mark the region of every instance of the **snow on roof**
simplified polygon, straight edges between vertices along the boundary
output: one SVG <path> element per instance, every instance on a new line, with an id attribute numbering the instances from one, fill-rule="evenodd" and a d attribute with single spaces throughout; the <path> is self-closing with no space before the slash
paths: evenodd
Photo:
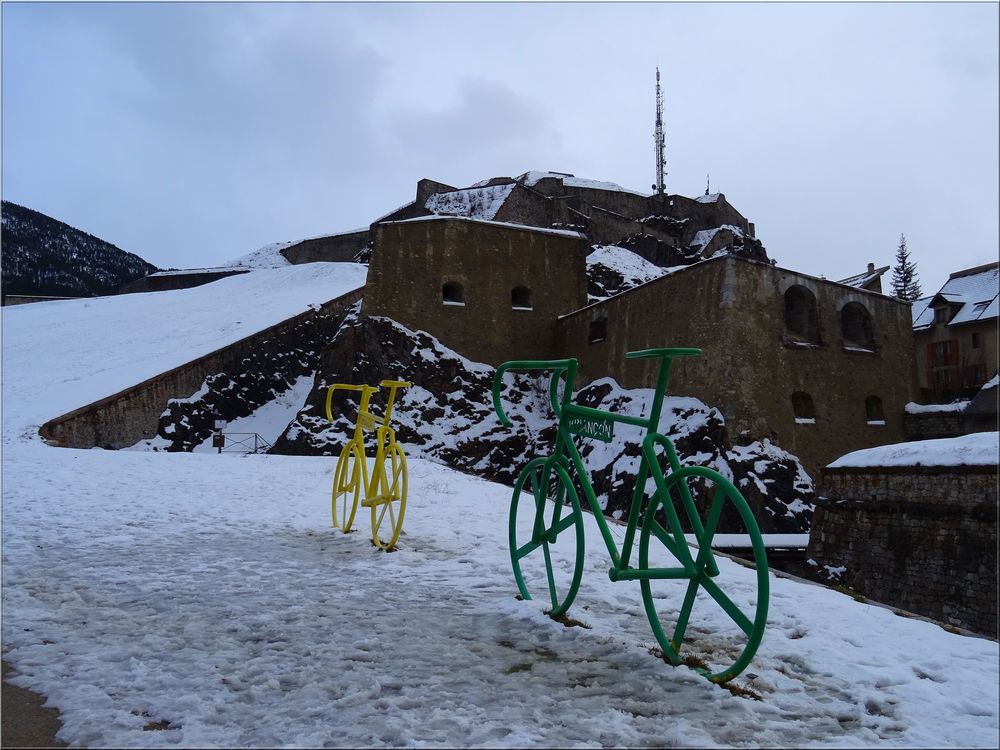
<path id="1" fill-rule="evenodd" d="M 998 432 L 982 432 L 959 437 L 908 442 L 855 451 L 839 458 L 828 466 L 828 468 L 896 467 L 908 467 L 925 466 L 929 467 L 998 465 Z"/>
<path id="2" fill-rule="evenodd" d="M 561 180 L 562 184 L 567 187 L 572 187 L 622 192 L 645 196 L 648 194 L 627 189 L 615 183 L 575 177 L 571 174 L 535 171 L 529 171 L 516 179 L 530 187 L 535 185 L 541 180 L 547 178 L 553 178 Z"/>
<path id="3" fill-rule="evenodd" d="M 392 224 L 414 223 L 423 221 L 440 220 L 463 221 L 498 226 L 526 231 L 545 233 L 577 238 L 586 239 L 586 235 L 576 231 L 553 229 L 538 227 L 507 222 L 499 222 L 467 217 L 441 214 L 437 215 L 422 216 L 409 219 L 387 222 L 383 223 L 387 225 Z"/>
<path id="4" fill-rule="evenodd" d="M 837 283 L 863 288 L 868 284 L 882 276 L 889 268 L 889 265 L 880 268 L 858 274 L 839 281 Z"/>
<path id="5" fill-rule="evenodd" d="M 713 194 L 708 194 L 699 196 L 693 200 L 697 202 L 704 203 L 713 203 L 718 202 L 721 194 L 719 193 L 715 193 Z"/>
<path id="6" fill-rule="evenodd" d="M 517 183 L 509 183 L 502 185 L 476 187 L 447 192 L 433 194 L 425 201 L 425 208 L 436 214 L 458 216 L 492 221 Z"/>
<path id="7" fill-rule="evenodd" d="M 949 279 L 935 295 L 927 299 L 927 305 L 918 313 L 914 311 L 913 326 L 917 330 L 933 325 L 933 310 L 929 306 L 934 299 L 942 298 L 949 303 L 962 306 L 949 321 L 948 326 L 958 325 L 997 318 L 1000 311 L 998 304 L 998 293 L 1000 293 L 1000 264 L 994 263 L 988 265 L 953 273 Z"/>
<path id="8" fill-rule="evenodd" d="M 933 310 L 929 307 L 930 303 L 933 299 L 933 296 L 928 296 L 913 301 L 911 309 L 912 323 L 914 329 L 924 328 L 930 325 L 933 321 Z"/>

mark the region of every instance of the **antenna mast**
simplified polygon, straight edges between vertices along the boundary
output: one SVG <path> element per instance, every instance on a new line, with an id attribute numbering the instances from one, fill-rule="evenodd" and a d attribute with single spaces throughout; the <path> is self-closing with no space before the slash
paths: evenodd
<path id="1" fill-rule="evenodd" d="M 665 139 L 663 127 L 663 101 L 660 83 L 660 73 L 657 66 L 656 73 L 656 114 L 654 138 L 655 142 L 656 168 L 656 183 L 653 187 L 659 195 L 665 192 Z"/>

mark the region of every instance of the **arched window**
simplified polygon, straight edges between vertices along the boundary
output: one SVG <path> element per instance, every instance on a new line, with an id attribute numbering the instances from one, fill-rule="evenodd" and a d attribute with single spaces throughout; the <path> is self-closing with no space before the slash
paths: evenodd
<path id="1" fill-rule="evenodd" d="M 528 310 L 533 309 L 531 289 L 523 286 L 517 286 L 512 289 L 511 294 L 511 304 L 513 309 Z"/>
<path id="2" fill-rule="evenodd" d="M 794 339 L 804 343 L 820 344 L 819 324 L 816 300 L 812 292 L 803 286 L 796 285 L 789 288 L 784 294 L 784 311 L 786 332 Z"/>
<path id="3" fill-rule="evenodd" d="M 464 290 L 462 284 L 454 281 L 448 281 L 443 284 L 442 291 L 442 298 L 443 304 L 450 305 L 465 305 Z"/>
<path id="4" fill-rule="evenodd" d="M 607 317 L 603 317 L 591 321 L 589 325 L 589 343 L 596 343 L 605 340 L 607 333 Z"/>
<path id="5" fill-rule="evenodd" d="M 841 330 L 845 347 L 874 351 L 875 342 L 871 315 L 863 305 L 857 302 L 849 302 L 842 308 L 840 316 L 841 320 Z"/>
<path id="6" fill-rule="evenodd" d="M 796 423 L 801 424 L 811 424 L 815 423 L 815 409 L 813 401 L 810 394 L 800 391 L 792 393 L 792 405 Z"/>
<path id="7" fill-rule="evenodd" d="M 885 424 L 884 414 L 881 399 L 875 395 L 871 395 L 866 398 L 865 402 L 866 416 L 868 424 L 883 425 Z"/>

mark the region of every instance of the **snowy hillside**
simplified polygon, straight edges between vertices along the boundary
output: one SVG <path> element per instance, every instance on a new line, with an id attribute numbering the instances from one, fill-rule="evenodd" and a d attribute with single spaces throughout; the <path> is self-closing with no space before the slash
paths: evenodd
<path id="1" fill-rule="evenodd" d="M 958 634 L 815 585 L 772 576 L 768 632 L 751 666 L 728 690 L 656 657 L 637 584 L 610 582 L 606 549 L 587 516 L 584 584 L 565 624 L 548 618 L 540 601 L 519 601 L 507 558 L 507 507 L 510 489 L 414 456 L 410 461 L 409 505 L 398 551 L 387 555 L 372 548 L 362 513 L 359 531 L 345 536 L 329 527 L 329 491 L 334 463 L 330 457 L 251 456 L 48 448 L 36 437 L 37 424 L 161 369 L 240 337 L 270 314 L 294 314 L 363 278 L 364 271 L 346 263 L 338 275 L 303 266 L 254 272 L 193 289 L 74 303 L 43 303 L 3 309 L 3 658 L 13 666 L 13 683 L 44 693 L 65 721 L 59 739 L 83 747 L 566 746 L 996 747 L 998 742 L 998 643 Z M 727 654 L 732 628 L 718 610 L 701 602 L 693 610 L 691 655 L 710 662 Z M 721 557 L 717 584 L 744 607 L 756 597 L 754 571 Z M 227 284 L 253 284 L 252 305 L 234 305 Z M 173 301 L 152 316 L 131 305 L 154 297 Z M 681 601 L 685 583 L 674 581 L 665 601 Z M 215 305 L 187 294 L 215 291 Z"/>
<path id="2" fill-rule="evenodd" d="M 40 213 L 7 201 L 2 201 L 2 281 L 4 294 L 56 296 L 93 296 L 114 293 L 123 284 L 158 270 L 152 264 L 107 242 Z"/>
<path id="3" fill-rule="evenodd" d="M 225 278 L 207 285 L 181 290 L 40 303 L 2 308 L 3 324 L 4 403 L 3 418 L 4 441 L 13 433 L 25 430 L 33 434 L 43 422 L 115 393 L 266 328 L 364 285 L 368 267 L 349 263 L 315 263 L 258 271 Z M 8 405 L 16 402 L 22 406 L 15 410 Z"/>
<path id="4" fill-rule="evenodd" d="M 655 265 L 627 248 L 611 245 L 596 245 L 587 257 L 588 293 L 589 302 L 602 300 L 687 266 L 680 266 L 665 268 Z"/>

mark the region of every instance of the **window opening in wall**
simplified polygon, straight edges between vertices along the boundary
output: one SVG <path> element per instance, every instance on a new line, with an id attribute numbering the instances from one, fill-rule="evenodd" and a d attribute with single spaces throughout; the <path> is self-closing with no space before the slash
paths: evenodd
<path id="1" fill-rule="evenodd" d="M 885 421 L 881 399 L 873 395 L 869 395 L 865 401 L 866 417 L 868 425 L 874 425 L 885 426 Z"/>
<path id="2" fill-rule="evenodd" d="M 603 317 L 591 321 L 589 325 L 589 343 L 596 343 L 605 340 L 607 335 L 607 318 Z"/>
<path id="3" fill-rule="evenodd" d="M 947 323 L 949 320 L 949 311 L 947 306 L 942 306 L 934 309 L 934 324 Z"/>
<path id="4" fill-rule="evenodd" d="M 873 325 L 871 316 L 867 309 L 861 304 L 856 302 L 850 302 L 841 309 L 841 326 L 844 349 L 850 351 L 863 351 L 872 352 L 875 348 Z"/>
<path id="5" fill-rule="evenodd" d="M 928 352 L 931 367 L 953 366 L 958 364 L 958 343 L 956 339 L 937 342 L 928 345 Z"/>
<path id="6" fill-rule="evenodd" d="M 819 345 L 820 341 L 818 312 L 815 298 L 811 291 L 802 286 L 797 285 L 788 289 L 784 296 L 785 331 L 793 339 L 793 343 Z"/>
<path id="7" fill-rule="evenodd" d="M 815 424 L 815 410 L 813 401 L 810 395 L 807 393 L 799 391 L 792 394 L 792 405 L 796 424 Z"/>
<path id="8" fill-rule="evenodd" d="M 971 344 L 973 349 L 979 349 L 983 348 L 983 335 L 980 331 L 980 333 L 972 333 L 971 338 Z"/>
<path id="9" fill-rule="evenodd" d="M 517 286 L 512 289 L 511 294 L 511 303 L 513 309 L 524 310 L 533 310 L 531 290 L 523 286 Z"/>
<path id="10" fill-rule="evenodd" d="M 443 284 L 442 291 L 442 300 L 444 305 L 465 305 L 464 288 L 460 283 L 452 281 L 448 281 Z"/>

